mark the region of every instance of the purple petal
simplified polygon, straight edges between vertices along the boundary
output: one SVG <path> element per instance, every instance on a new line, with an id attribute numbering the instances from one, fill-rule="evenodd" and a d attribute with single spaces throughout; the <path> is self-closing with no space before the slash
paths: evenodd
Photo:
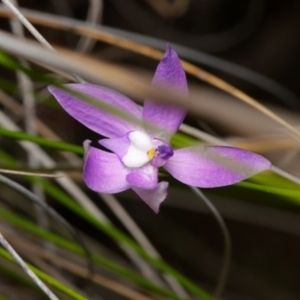
<path id="1" fill-rule="evenodd" d="M 145 165 L 145 166 L 135 170 L 129 173 L 126 177 L 127 182 L 132 186 L 140 188 L 149 190 L 153 189 L 157 186 L 158 180 L 158 169 L 149 164 Z"/>
<path id="2" fill-rule="evenodd" d="M 123 164 L 120 160 L 117 155 L 103 151 L 93 147 L 89 147 L 90 141 L 85 141 L 85 149 L 88 149 L 84 166 L 83 173 L 84 180 L 87 186 L 91 189 L 97 192 L 108 193 L 117 193 L 126 190 L 130 187 L 129 183 L 125 180 L 128 173 L 128 170 Z"/>
<path id="3" fill-rule="evenodd" d="M 118 156 L 121 160 L 126 154 L 131 143 L 128 137 L 128 134 L 126 134 L 120 138 L 104 139 L 98 141 L 100 145 L 101 145 L 118 155 Z"/>
<path id="4" fill-rule="evenodd" d="M 141 188 L 133 187 L 132 188 L 138 195 L 155 213 L 159 213 L 160 204 L 165 200 L 167 196 L 168 182 L 163 181 L 158 184 L 154 189 L 150 190 L 146 190 Z"/>
<path id="5" fill-rule="evenodd" d="M 178 180 L 186 184 L 197 187 L 208 188 L 230 185 L 238 182 L 270 168 L 272 164 L 266 159 L 259 155 L 242 149 L 230 147 L 216 146 L 207 147 L 203 146 L 197 146 L 173 151 L 175 155 L 168 160 L 164 167 L 166 170 Z"/>
<path id="6" fill-rule="evenodd" d="M 125 120 L 122 116 L 117 116 L 113 111 L 112 113 L 103 110 L 65 91 L 54 86 L 49 86 L 48 89 L 61 105 L 70 115 L 90 129 L 104 136 L 112 138 L 113 137 L 119 137 L 130 131 L 138 129 L 140 127 L 129 121 Z M 142 120 L 142 113 L 141 108 L 128 98 L 121 94 L 108 88 L 90 84 L 67 84 L 66 87 L 85 94 L 99 100 L 100 103 L 108 104 L 113 108 L 132 115 L 138 120 Z"/>
<path id="7" fill-rule="evenodd" d="M 159 136 L 168 140 L 177 131 L 183 120 L 187 112 L 182 108 L 173 106 L 148 99 L 146 98 L 143 111 L 143 116 L 146 128 L 157 136 Z M 168 45 L 165 55 L 159 64 L 155 73 L 152 83 L 155 86 L 169 88 L 184 95 L 188 95 L 188 90 L 186 76 L 176 52 Z M 151 125 L 162 127 L 160 132 L 154 132 L 151 129 Z"/>

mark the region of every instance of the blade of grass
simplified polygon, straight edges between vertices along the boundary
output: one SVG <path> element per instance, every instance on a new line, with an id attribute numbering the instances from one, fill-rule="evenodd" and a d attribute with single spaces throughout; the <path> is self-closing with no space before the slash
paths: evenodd
<path id="1" fill-rule="evenodd" d="M 93 264 L 89 249 L 88 248 L 78 232 L 61 216 L 54 210 L 44 202 L 40 200 L 37 196 L 19 184 L 12 180 L 0 174 L 0 181 L 23 195 L 34 203 L 38 205 L 43 209 L 57 221 L 66 228 L 71 235 L 83 248 L 86 254 L 86 256 L 88 260 L 88 270 L 89 268 L 91 275 L 93 272 Z"/>
<path id="2" fill-rule="evenodd" d="M 57 234 L 39 227 L 35 224 L 20 217 L 0 207 L 0 215 L 2 219 L 19 228 L 29 233 L 53 243 L 57 246 L 67 250 L 81 257 L 84 257 L 84 253 L 80 247 L 68 239 L 64 238 Z M 130 270 L 123 267 L 119 264 L 112 262 L 109 258 L 101 256 L 99 253 L 93 253 L 93 261 L 100 266 L 101 266 L 114 273 L 124 277 L 142 286 L 147 288 L 152 291 L 175 300 L 179 300 L 182 299 L 175 294 L 168 290 L 160 287 L 145 279 L 138 274 Z"/>
<path id="3" fill-rule="evenodd" d="M 50 241 L 55 242 L 57 245 L 62 246 L 67 249 L 69 249 L 82 256 L 85 255 L 81 248 L 67 240 L 63 239 L 56 235 L 50 232 L 48 232 L 40 228 L 29 222 L 19 218 L 11 213 L 5 211 L 1 208 L 0 214 L 2 218 L 7 220 L 23 229 L 27 231 L 35 234 L 38 236 L 43 237 Z M 170 298 L 180 300 L 181 298 L 175 295 L 169 291 L 154 285 L 150 282 L 144 279 L 137 274 L 123 268 L 118 265 L 111 263 L 107 258 L 103 258 L 98 255 L 94 255 L 94 261 L 110 270 L 128 278 L 162 295 L 170 297 Z"/>
<path id="4" fill-rule="evenodd" d="M 6 248 L 6 252 L 2 249 L 0 249 L 0 255 L 17 263 L 32 280 L 45 294 L 50 300 L 59 300 L 56 296 L 36 275 L 26 264 L 23 260 L 14 249 L 6 240 L 2 234 L 0 232 L 0 243 L 5 250 Z M 8 256 L 4 256 L 7 255 L 8 253 Z"/>
<path id="5" fill-rule="evenodd" d="M 11 235 L 10 238 L 15 247 L 18 247 L 19 249 L 23 249 L 27 252 L 32 253 L 36 255 L 41 258 L 46 259 L 59 268 L 61 268 L 77 276 L 81 277 L 85 277 L 86 273 L 84 268 L 78 264 L 68 259 L 62 258 L 52 254 L 44 250 L 39 246 L 32 242 L 28 242 L 26 240 L 15 235 L 15 236 Z M 93 282 L 122 296 L 125 298 L 133 300 L 151 300 L 149 297 L 138 292 L 133 289 L 127 287 L 123 284 L 118 283 L 113 281 L 97 273 L 95 273 L 92 279 Z"/>
<path id="6" fill-rule="evenodd" d="M 36 292 L 40 295 L 43 295 L 42 291 L 29 279 L 23 271 L 19 269 L 17 265 L 13 265 L 13 268 L 11 262 L 6 260 L 6 259 L 1 258 L 0 265 L 1 271 L 1 275 L 11 279 L 12 280 L 13 280 L 19 284 L 28 288 L 32 291 Z"/>
<path id="7" fill-rule="evenodd" d="M 0 135 L 11 138 L 11 139 L 20 140 L 24 140 L 32 142 L 41 146 L 42 146 L 62 151 L 68 151 L 81 155 L 83 155 L 83 150 L 81 146 L 76 145 L 63 142 L 54 141 L 44 138 L 25 133 L 26 132 L 18 131 L 14 131 L 6 129 L 2 127 L 0 127 Z"/>
<path id="8" fill-rule="evenodd" d="M 46 274 L 38 269 L 28 264 L 29 269 L 37 276 L 41 279 L 43 280 L 51 286 L 69 296 L 73 299 L 80 300 L 89 300 L 85 296 L 81 295 L 68 287 L 62 284 L 50 276 Z M 15 263 L 14 259 L 12 258 L 8 252 L 3 249 L 0 249 L 0 256 L 10 261 Z M 52 299 L 59 299 L 55 297 L 56 298 L 49 298 Z"/>

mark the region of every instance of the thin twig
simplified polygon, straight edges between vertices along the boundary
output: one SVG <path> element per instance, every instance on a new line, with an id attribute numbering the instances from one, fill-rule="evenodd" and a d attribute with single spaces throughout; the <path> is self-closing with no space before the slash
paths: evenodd
<path id="1" fill-rule="evenodd" d="M 17 263 L 24 271 L 36 284 L 45 294 L 49 299 L 54 300 L 59 300 L 45 284 L 38 278 L 35 274 L 26 264 L 18 254 L 11 246 L 6 240 L 0 232 L 0 242 L 2 246 L 6 249 Z"/>
<path id="2" fill-rule="evenodd" d="M 16 175 L 33 176 L 43 177 L 54 178 L 61 177 L 64 175 L 60 174 L 51 174 L 47 173 L 31 172 L 15 170 L 4 169 L 0 168 L 0 173 L 12 174 Z"/>
<path id="3" fill-rule="evenodd" d="M 190 186 L 191 190 L 198 196 L 202 199 L 211 212 L 213 216 L 217 222 L 221 230 L 224 241 L 224 252 L 223 261 L 219 277 L 214 294 L 216 300 L 220 299 L 221 296 L 224 290 L 228 276 L 231 258 L 231 240 L 230 235 L 228 229 L 224 220 L 219 212 L 209 199 L 198 189 L 198 188 Z"/>
<path id="4" fill-rule="evenodd" d="M 2 0 L 2 1 L 15 15 L 22 23 L 31 33 L 42 45 L 51 51 L 55 51 L 55 50 L 47 41 L 35 28 L 26 18 L 14 4 L 9 0 Z"/>
<path id="5" fill-rule="evenodd" d="M 7 6 L 18 19 L 31 33 L 44 47 L 53 52 L 57 52 L 56 51 L 51 45 L 36 29 L 26 18 L 16 6 L 9 0 L 2 0 L 5 5 L 7 5 Z M 73 75 L 74 78 L 78 81 L 82 83 L 86 82 L 80 77 L 76 75 Z"/>

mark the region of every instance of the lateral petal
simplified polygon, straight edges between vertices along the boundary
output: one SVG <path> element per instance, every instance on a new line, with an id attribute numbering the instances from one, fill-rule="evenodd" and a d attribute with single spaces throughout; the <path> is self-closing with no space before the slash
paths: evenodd
<path id="1" fill-rule="evenodd" d="M 86 151 L 84 168 L 83 169 L 83 177 L 86 184 L 89 188 L 97 192 L 108 193 L 117 193 L 126 190 L 130 188 L 130 184 L 126 181 L 126 177 L 128 173 L 128 169 L 125 167 L 116 154 L 103 151 L 93 147 L 89 146 L 90 141 L 85 141 L 85 147 Z"/>
<path id="2" fill-rule="evenodd" d="M 137 130 L 140 126 L 123 117 L 97 107 L 71 94 L 64 90 L 54 86 L 49 86 L 48 88 L 50 92 L 65 110 L 69 114 L 88 128 L 102 135 L 110 138 L 119 137 L 130 131 Z M 65 87 L 92 97 L 107 105 L 111 106 L 112 108 L 130 115 L 142 124 L 142 109 L 127 97 L 115 91 L 105 87 L 84 83 L 86 84 L 66 84 Z"/>
<path id="3" fill-rule="evenodd" d="M 211 146 L 207 147 L 203 146 L 196 146 L 173 151 L 174 155 L 167 162 L 164 166 L 165 169 L 178 180 L 186 184 L 197 187 L 208 188 L 219 187 L 233 184 L 250 177 L 271 167 L 271 163 L 263 157 L 257 154 L 239 148 L 219 146 Z"/>

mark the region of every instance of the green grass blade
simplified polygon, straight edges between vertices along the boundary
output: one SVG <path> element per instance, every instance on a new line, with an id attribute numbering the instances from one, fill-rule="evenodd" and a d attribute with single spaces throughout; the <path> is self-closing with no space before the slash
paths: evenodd
<path id="1" fill-rule="evenodd" d="M 72 299 L 81 300 L 87 300 L 89 299 L 80 294 L 72 289 L 61 283 L 52 277 L 43 272 L 29 264 L 27 264 L 30 269 L 42 280 L 46 283 L 55 288 L 66 295 L 70 296 Z M 14 263 L 15 263 L 14 259 L 12 258 L 8 252 L 3 249 L 0 248 L 0 256 Z"/>
<path id="2" fill-rule="evenodd" d="M 0 127 L 0 135 L 2 136 L 11 138 L 15 140 L 24 140 L 32 142 L 38 144 L 38 145 L 50 148 L 62 151 L 69 151 L 78 154 L 82 155 L 83 154 L 83 150 L 81 146 L 76 145 L 63 142 L 54 141 L 44 138 L 28 134 L 24 132 L 20 131 L 14 131 L 8 130 L 2 127 Z"/>
<path id="3" fill-rule="evenodd" d="M 31 222 L 19 217 L 11 212 L 9 212 L 4 209 L 0 207 L 0 215 L 1 219 L 5 220 L 11 224 L 28 232 L 36 236 L 51 242 L 60 247 L 82 257 L 84 256 L 84 252 L 81 247 L 71 241 L 56 234 L 40 227 Z M 109 260 L 109 259 L 98 254 L 93 254 L 93 261 L 99 265 L 117 274 L 127 278 L 161 295 L 166 296 L 172 299 L 177 300 L 181 300 L 181 298 L 177 296 L 169 290 L 159 287 L 147 280 L 142 277 L 138 274 L 132 271 L 122 267 L 118 264 L 116 264 Z"/>

